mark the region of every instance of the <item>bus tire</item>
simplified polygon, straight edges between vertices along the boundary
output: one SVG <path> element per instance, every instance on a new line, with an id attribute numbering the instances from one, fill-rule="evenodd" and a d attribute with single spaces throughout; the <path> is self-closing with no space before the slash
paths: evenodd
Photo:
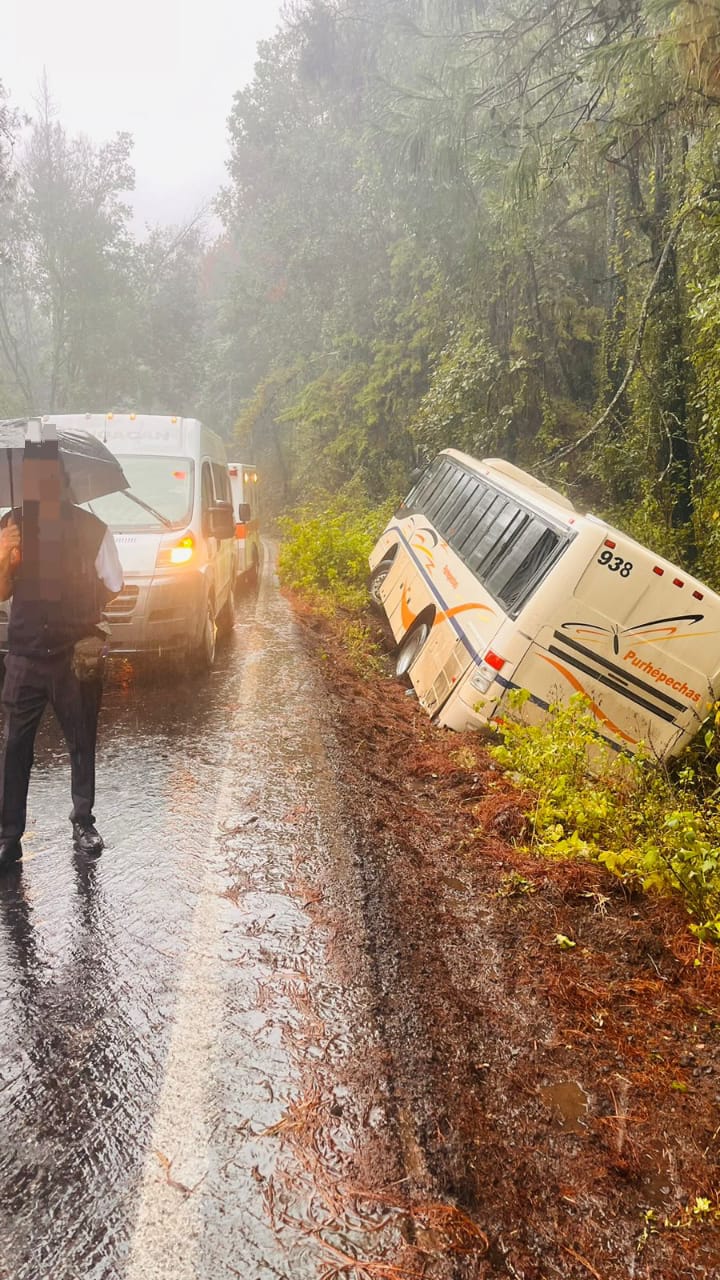
<path id="1" fill-rule="evenodd" d="M 371 605 L 378 610 L 383 610 L 384 606 L 379 594 L 379 589 L 386 580 L 394 562 L 394 556 L 393 558 L 383 559 L 375 568 L 370 575 L 368 582 L 368 587 Z"/>
<path id="2" fill-rule="evenodd" d="M 415 622 L 406 634 L 398 647 L 396 658 L 395 669 L 396 676 L 400 678 L 406 675 L 417 658 L 430 633 L 430 622 L 426 620 L 421 620 Z"/>

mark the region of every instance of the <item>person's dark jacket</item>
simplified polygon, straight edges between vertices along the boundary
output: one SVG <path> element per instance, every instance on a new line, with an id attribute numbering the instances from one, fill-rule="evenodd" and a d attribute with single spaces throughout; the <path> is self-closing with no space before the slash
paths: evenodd
<path id="1" fill-rule="evenodd" d="M 101 620 L 103 608 L 110 595 L 97 573 L 95 562 L 106 531 L 106 525 L 91 513 L 70 503 L 63 503 L 60 508 L 60 523 L 54 528 L 22 528 L 22 511 L 16 510 L 11 514 L 22 531 L 22 560 L 14 574 L 8 636 L 8 652 L 29 657 L 44 657 L 70 650 L 77 641 L 91 634 Z"/>

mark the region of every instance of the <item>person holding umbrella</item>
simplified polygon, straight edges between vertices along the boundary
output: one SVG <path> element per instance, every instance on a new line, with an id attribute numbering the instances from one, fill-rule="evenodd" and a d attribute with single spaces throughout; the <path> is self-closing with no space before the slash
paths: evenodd
<path id="1" fill-rule="evenodd" d="M 53 706 L 70 752 L 73 841 L 76 852 L 97 858 L 105 845 L 95 825 L 95 746 L 101 698 L 104 649 L 103 608 L 122 589 L 123 577 L 115 542 L 105 523 L 76 503 L 129 487 L 118 463 L 100 442 L 86 432 L 59 432 L 38 420 L 0 425 L 0 503 L 12 508 L 0 523 L 0 600 L 12 598 L 3 693 L 4 728 L 0 768 L 0 872 L 20 862 L 35 734 L 48 701 Z M 22 508 L 15 506 L 22 493 Z"/>

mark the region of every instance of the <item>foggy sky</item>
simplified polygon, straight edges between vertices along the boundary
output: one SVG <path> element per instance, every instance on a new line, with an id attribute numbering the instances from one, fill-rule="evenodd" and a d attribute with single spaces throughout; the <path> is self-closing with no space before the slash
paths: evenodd
<path id="1" fill-rule="evenodd" d="M 102 143 L 120 129 L 133 134 L 136 189 L 133 201 L 138 228 L 148 221 L 177 222 L 187 218 L 225 182 L 226 126 L 234 92 L 252 78 L 257 42 L 275 33 L 284 0 L 3 0 L 0 76 L 12 104 L 31 114 L 44 68 L 58 116 L 70 133 L 81 132 Z"/>

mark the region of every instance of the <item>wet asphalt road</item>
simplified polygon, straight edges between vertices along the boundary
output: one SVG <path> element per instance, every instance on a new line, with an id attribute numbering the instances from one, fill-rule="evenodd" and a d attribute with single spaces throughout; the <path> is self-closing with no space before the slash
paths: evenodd
<path id="1" fill-rule="evenodd" d="M 342 820 L 316 715 L 319 692 L 274 579 L 269 554 L 258 597 L 242 599 L 234 634 L 209 677 L 117 679 L 108 686 L 101 724 L 96 815 L 108 848 L 99 863 L 86 865 L 73 856 L 70 841 L 69 767 L 58 728 L 48 716 L 38 738 L 23 870 L 0 879 L 0 1280 L 207 1280 L 317 1277 L 319 1253 L 314 1235 L 272 1222 L 268 1188 L 277 1191 L 281 1144 L 267 1135 L 302 1089 L 302 1061 L 343 1062 L 372 1037 L 360 994 L 350 992 L 327 971 L 323 938 L 292 886 L 300 863 L 325 862 L 343 845 Z M 284 1219 L 303 1219 L 302 1193 L 285 1191 Z M 314 987 L 314 1014 L 304 1018 L 299 989 Z"/>

